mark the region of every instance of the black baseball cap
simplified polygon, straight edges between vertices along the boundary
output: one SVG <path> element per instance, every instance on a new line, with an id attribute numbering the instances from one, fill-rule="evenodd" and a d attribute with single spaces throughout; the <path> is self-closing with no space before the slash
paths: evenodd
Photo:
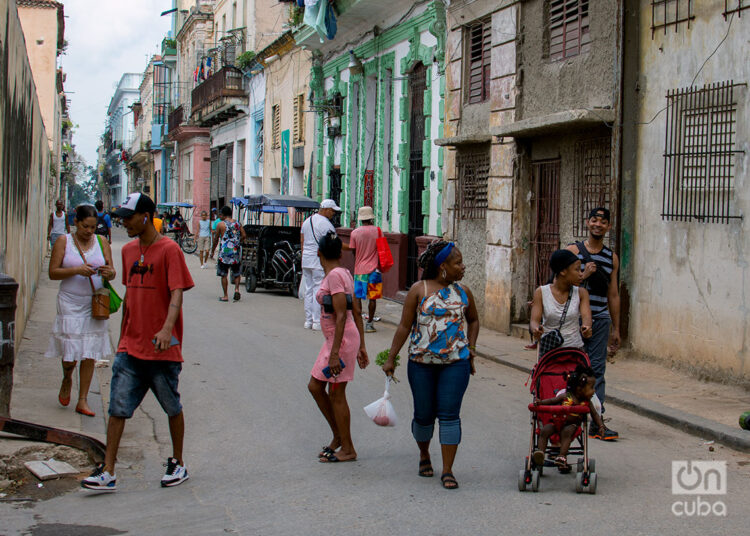
<path id="1" fill-rule="evenodd" d="M 114 211 L 116 216 L 123 218 L 131 217 L 133 214 L 138 213 L 147 214 L 145 213 L 154 214 L 156 207 L 152 199 L 147 195 L 140 193 L 130 193 L 125 199 L 120 207 Z"/>
<path id="2" fill-rule="evenodd" d="M 602 207 L 596 207 L 590 211 L 588 219 L 592 218 L 597 217 L 601 218 L 607 221 L 611 221 L 611 214 L 609 209 Z"/>

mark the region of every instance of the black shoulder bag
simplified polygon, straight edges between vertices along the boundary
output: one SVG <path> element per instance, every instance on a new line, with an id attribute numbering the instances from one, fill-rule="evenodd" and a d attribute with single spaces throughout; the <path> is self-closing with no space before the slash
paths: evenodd
<path id="1" fill-rule="evenodd" d="M 564 342 L 564 339 L 560 330 L 564 324 L 572 296 L 572 288 L 571 290 L 562 313 L 559 327 L 543 334 L 539 341 L 539 353 L 540 357 L 544 355 L 550 351 L 562 346 Z"/>

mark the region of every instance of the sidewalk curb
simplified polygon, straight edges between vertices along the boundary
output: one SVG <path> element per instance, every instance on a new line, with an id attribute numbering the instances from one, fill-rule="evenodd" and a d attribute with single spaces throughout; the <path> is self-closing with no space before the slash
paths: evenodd
<path id="1" fill-rule="evenodd" d="M 713 440 L 721 444 L 743 452 L 750 452 L 750 433 L 719 423 L 669 407 L 659 403 L 644 399 L 630 393 L 613 388 L 607 388 L 607 401 L 617 406 L 662 423 L 677 429 L 700 437 L 707 440 Z M 479 342 L 477 351 L 477 355 L 490 361 L 530 374 L 532 369 L 527 364 L 490 354 Z M 381 314 L 383 323 L 396 326 L 399 324 Z"/>

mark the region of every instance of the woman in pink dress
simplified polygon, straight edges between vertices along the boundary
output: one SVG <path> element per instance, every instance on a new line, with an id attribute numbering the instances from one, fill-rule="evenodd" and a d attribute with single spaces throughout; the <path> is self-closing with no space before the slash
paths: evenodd
<path id="1" fill-rule="evenodd" d="M 330 232 L 319 240 L 318 256 L 326 275 L 315 298 L 321 306 L 321 327 L 325 340 L 312 370 L 308 387 L 320 410 L 331 428 L 333 439 L 319 454 L 319 461 L 323 463 L 354 461 L 357 456 L 350 434 L 350 412 L 346 396 L 346 384 L 353 380 L 355 362 L 363 369 L 369 364 L 365 344 L 360 305 L 353 299 L 354 283 L 351 273 L 340 265 L 342 242 L 335 233 Z"/>

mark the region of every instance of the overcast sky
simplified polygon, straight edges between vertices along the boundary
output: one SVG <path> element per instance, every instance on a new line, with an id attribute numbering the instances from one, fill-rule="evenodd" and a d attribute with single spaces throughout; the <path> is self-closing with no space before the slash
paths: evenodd
<path id="1" fill-rule="evenodd" d="M 121 75 L 126 72 L 143 72 L 151 55 L 160 51 L 161 41 L 171 27 L 171 15 L 160 17 L 160 13 L 172 7 L 172 0 L 63 0 L 65 16 L 65 38 L 69 44 L 67 52 L 61 59 L 63 69 L 66 74 L 65 91 L 69 92 L 71 121 L 79 126 L 74 133 L 73 141 L 79 154 L 91 165 L 96 164 L 96 149 L 104 129 L 107 108 Z"/>

